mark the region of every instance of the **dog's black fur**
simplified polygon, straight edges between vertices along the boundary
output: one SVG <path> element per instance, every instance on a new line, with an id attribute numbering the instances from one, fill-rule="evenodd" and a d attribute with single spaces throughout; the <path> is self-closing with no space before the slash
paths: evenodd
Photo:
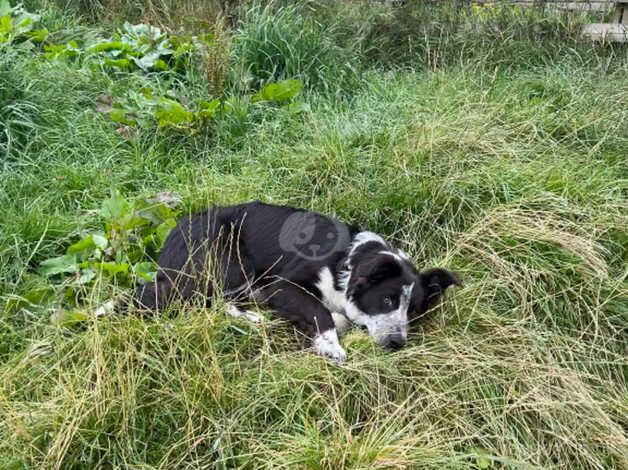
<path id="1" fill-rule="evenodd" d="M 158 262 L 159 268 L 155 281 L 136 289 L 134 300 L 135 306 L 152 310 L 163 309 L 174 301 L 188 301 L 198 296 L 207 303 L 216 292 L 238 305 L 251 300 L 265 304 L 278 316 L 292 322 L 299 330 L 316 339 L 329 330 L 336 336 L 333 312 L 352 322 L 366 326 L 381 344 L 391 349 L 397 349 L 405 344 L 405 329 L 396 322 L 392 332 L 382 329 L 383 319 L 402 317 L 407 304 L 407 321 L 426 313 L 449 285 L 461 283 L 456 274 L 440 268 L 418 272 L 404 254 L 392 248 L 380 237 L 320 214 L 290 207 L 252 202 L 228 207 L 215 207 L 190 217 L 182 218 L 165 241 Z M 328 352 L 326 344 L 317 351 L 344 361 L 342 348 L 333 344 L 332 349 L 340 348 L 340 357 Z M 408 296 L 402 296 L 403 285 L 412 291 Z"/>

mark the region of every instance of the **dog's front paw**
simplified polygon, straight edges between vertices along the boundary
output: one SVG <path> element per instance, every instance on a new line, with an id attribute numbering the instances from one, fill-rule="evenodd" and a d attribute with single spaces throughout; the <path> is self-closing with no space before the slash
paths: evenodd
<path id="1" fill-rule="evenodd" d="M 338 363 L 344 363 L 347 359 L 347 354 L 340 344 L 338 338 L 337 333 L 335 329 L 330 329 L 316 336 L 313 341 L 313 348 L 316 353 L 322 356 L 329 358 Z"/>

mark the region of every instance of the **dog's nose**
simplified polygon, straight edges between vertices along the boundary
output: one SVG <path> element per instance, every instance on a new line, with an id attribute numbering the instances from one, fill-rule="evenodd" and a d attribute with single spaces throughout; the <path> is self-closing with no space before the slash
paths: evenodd
<path id="1" fill-rule="evenodd" d="M 396 334 L 390 336 L 386 338 L 386 340 L 384 344 L 384 348 L 389 351 L 396 351 L 400 349 L 405 345 L 406 341 L 402 334 Z"/>

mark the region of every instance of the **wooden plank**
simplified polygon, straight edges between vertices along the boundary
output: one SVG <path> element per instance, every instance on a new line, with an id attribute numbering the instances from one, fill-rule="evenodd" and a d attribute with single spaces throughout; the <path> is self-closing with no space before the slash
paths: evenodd
<path id="1" fill-rule="evenodd" d="M 618 2 L 616 6 L 615 21 L 613 22 L 617 23 L 624 24 L 628 25 L 628 2 Z"/>
<path id="2" fill-rule="evenodd" d="M 568 2 L 561 0 L 474 0 L 473 3 L 480 4 L 515 4 L 538 5 L 547 5 L 559 3 L 566 3 L 583 5 L 592 4 L 608 4 L 612 6 L 617 3 L 627 3 L 625 2 L 619 2 L 616 0 L 572 0 Z"/>
<path id="3" fill-rule="evenodd" d="M 607 12 L 612 10 L 616 2 L 615 0 L 575 0 L 569 1 L 547 0 L 543 1 L 535 0 L 505 0 L 499 1 L 481 0 L 477 0 L 473 2 L 480 5 L 501 4 L 506 4 L 530 7 L 547 7 L 550 9 L 557 9 L 570 11 L 595 12 Z"/>
<path id="4" fill-rule="evenodd" d="M 584 26 L 582 32 L 583 36 L 595 41 L 610 42 L 628 42 L 628 26 L 616 23 L 593 23 Z"/>
<path id="5" fill-rule="evenodd" d="M 614 4 L 610 2 L 597 1 L 587 2 L 577 2 L 572 1 L 568 2 L 552 2 L 550 5 L 558 9 L 573 11 L 600 11 L 604 12 L 609 11 L 613 8 Z"/>

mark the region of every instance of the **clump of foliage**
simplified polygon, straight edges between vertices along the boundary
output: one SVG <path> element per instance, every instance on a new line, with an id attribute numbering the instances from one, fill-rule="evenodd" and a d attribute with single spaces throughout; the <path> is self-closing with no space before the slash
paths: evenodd
<path id="1" fill-rule="evenodd" d="M 46 40 L 49 31 L 45 28 L 36 29 L 37 23 L 40 19 L 40 16 L 26 11 L 22 4 L 18 4 L 12 7 L 8 0 L 0 0 L 0 52 L 2 46 L 7 44 L 21 42 L 29 40 L 36 43 L 40 43 Z"/>
<path id="2" fill-rule="evenodd" d="M 102 230 L 88 232 L 79 240 L 69 246 L 65 255 L 48 259 L 40 263 L 39 274 L 59 283 L 76 287 L 88 285 L 100 274 L 121 286 L 131 287 L 136 282 L 151 281 L 155 273 L 155 267 L 151 259 L 155 258 L 168 233 L 176 224 L 178 199 L 170 194 L 162 194 L 152 198 L 139 200 L 132 203 L 125 199 L 119 192 L 115 192 L 111 197 L 103 201 L 99 214 L 103 222 Z"/>
<path id="3" fill-rule="evenodd" d="M 171 70 L 181 72 L 189 65 L 192 56 L 204 50 L 213 46 L 213 38 L 211 34 L 199 35 L 186 35 L 166 34 L 157 26 L 146 24 L 135 24 L 125 23 L 122 28 L 109 39 L 95 43 L 86 48 L 85 52 L 94 58 L 105 67 L 126 70 L 140 70 L 146 72 Z"/>
<path id="4" fill-rule="evenodd" d="M 113 122 L 132 128 L 150 129 L 156 127 L 174 129 L 182 131 L 195 131 L 206 125 L 208 121 L 218 115 L 230 115 L 234 113 L 241 113 L 244 108 L 233 101 L 220 99 L 207 100 L 201 99 L 185 104 L 172 93 L 160 94 L 146 88 L 138 92 L 130 91 L 123 97 L 116 100 L 112 105 L 105 108 Z M 299 113 L 302 109 L 301 103 L 297 99 L 301 92 L 303 83 L 298 80 L 286 80 L 273 83 L 269 83 L 250 97 L 243 97 L 261 105 L 268 104 L 274 104 L 284 106 L 293 113 Z"/>

